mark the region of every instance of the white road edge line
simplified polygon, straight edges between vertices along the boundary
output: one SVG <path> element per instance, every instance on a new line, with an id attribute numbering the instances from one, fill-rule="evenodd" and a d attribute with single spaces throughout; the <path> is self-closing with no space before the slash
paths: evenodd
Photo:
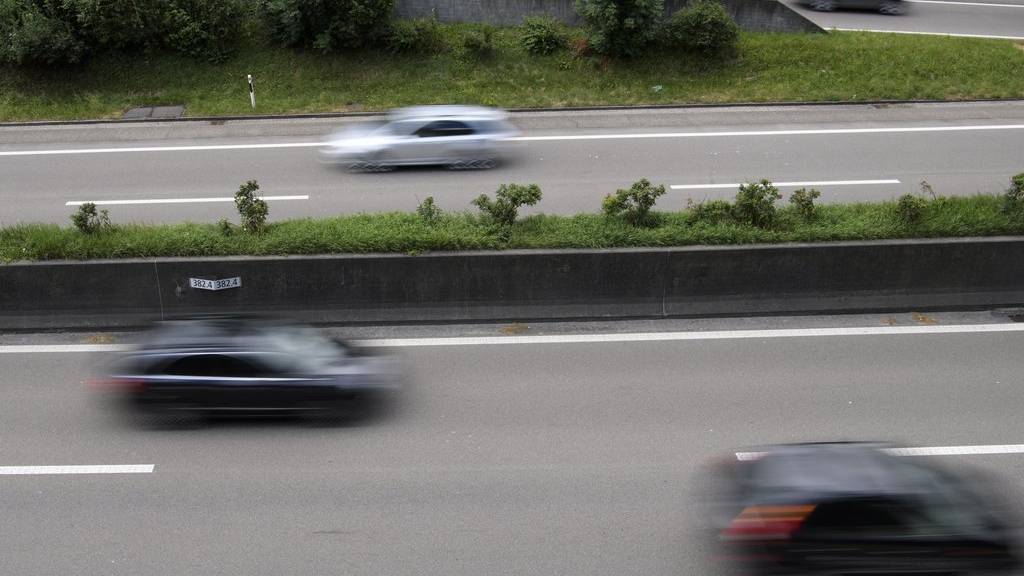
<path id="1" fill-rule="evenodd" d="M 143 465 L 63 465 L 51 466 L 47 465 L 39 466 L 0 466 L 0 475 L 56 475 L 79 474 L 147 474 L 153 472 L 155 465 L 151 464 Z"/>
<path id="2" fill-rule="evenodd" d="M 1015 8 L 1024 8 L 1024 4 L 1007 4 L 997 3 L 975 2 L 954 1 L 940 0 L 904 0 L 905 2 L 912 3 L 923 3 L 930 4 L 953 5 L 978 6 L 992 7 Z"/>
<path id="3" fill-rule="evenodd" d="M 974 455 L 1024 454 L 1024 444 L 1012 444 L 1010 445 L 984 445 L 962 446 L 914 447 L 906 447 L 882 449 L 882 451 L 896 456 L 941 456 Z M 755 460 L 764 456 L 766 452 L 735 452 L 738 461 L 748 461 Z"/>
<path id="4" fill-rule="evenodd" d="M 520 344 L 571 344 L 594 343 L 717 340 L 777 338 L 907 335 L 992 333 L 1007 332 L 1024 332 L 1024 323 L 1005 323 L 999 324 L 898 326 L 819 328 L 752 330 L 588 334 L 520 336 L 416 338 L 354 340 L 355 344 L 368 347 L 387 347 L 392 348 L 442 346 L 509 345 Z M 0 353 L 54 353 L 115 352 L 127 349 L 126 345 L 82 344 L 67 344 L 63 345 L 0 345 Z"/>
<path id="5" fill-rule="evenodd" d="M 829 186 L 862 185 L 901 184 L 898 179 L 882 179 L 878 180 L 850 180 L 828 181 L 783 182 L 773 182 L 774 186 L 781 187 L 808 186 Z M 742 185 L 739 183 L 728 183 L 724 184 L 699 184 L 671 185 L 670 188 L 678 190 L 683 189 L 728 189 L 737 188 Z"/>
<path id="6" fill-rule="evenodd" d="M 224 202 L 233 202 L 236 200 L 232 197 L 209 197 L 205 198 L 178 198 L 144 199 L 106 200 L 84 201 L 66 201 L 65 206 L 79 206 L 86 203 L 91 203 L 97 205 L 126 205 L 159 204 L 201 203 Z M 309 200 L 309 195 L 291 195 L 289 196 L 261 196 L 262 200 L 271 201 L 304 200 Z"/>
<path id="7" fill-rule="evenodd" d="M 626 139 L 671 138 L 743 137 L 750 136 L 783 136 L 906 133 L 1006 130 L 1024 130 L 1024 124 L 1006 124 L 1000 125 L 922 126 L 900 127 L 770 130 L 760 131 L 684 132 L 639 133 L 627 134 L 591 134 L 536 136 L 520 136 L 508 140 L 521 142 Z M 321 142 L 203 145 L 183 146 L 65 149 L 47 150 L 0 150 L 0 157 L 48 155 L 191 151 L 234 150 L 288 148 L 322 146 Z"/>
<path id="8" fill-rule="evenodd" d="M 971 34 L 936 32 L 909 31 L 891 30 L 868 29 L 846 28 L 831 28 L 829 29 L 844 32 L 860 32 L 883 33 L 918 35 L 947 36 L 954 37 L 993 39 L 1008 40 L 1024 40 L 1024 36 L 1011 36 L 989 35 Z"/>

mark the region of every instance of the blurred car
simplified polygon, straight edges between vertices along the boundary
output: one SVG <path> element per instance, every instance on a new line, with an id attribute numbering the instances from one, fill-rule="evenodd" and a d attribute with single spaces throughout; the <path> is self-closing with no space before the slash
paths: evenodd
<path id="1" fill-rule="evenodd" d="M 507 112 L 491 108 L 470 106 L 421 106 L 396 110 L 389 113 L 384 121 L 361 124 L 331 135 L 320 149 L 320 160 L 362 170 L 385 170 L 397 166 L 420 165 L 445 165 L 453 169 L 492 168 L 499 161 L 505 141 L 518 135 L 519 131 L 509 121 Z"/>
<path id="2" fill-rule="evenodd" d="M 906 5 L 903 0 L 805 0 L 806 4 L 812 9 L 818 11 L 829 12 L 839 9 L 844 9 L 851 8 L 855 9 L 874 10 L 887 15 L 899 15 L 905 13 L 906 9 Z"/>
<path id="3" fill-rule="evenodd" d="M 715 529 L 728 564 L 742 574 L 768 575 L 937 574 L 1008 574 L 1019 568 L 1016 537 L 1017 525 L 1006 508 L 994 500 L 996 494 L 980 494 L 977 483 L 967 482 L 918 457 L 900 457 L 889 453 L 886 445 L 858 443 L 780 445 L 729 463 L 729 471 L 714 478 L 719 491 Z"/>
<path id="4" fill-rule="evenodd" d="M 310 326 L 267 318 L 221 317 L 162 322 L 148 332 L 140 344 L 116 358 L 108 375 L 95 383 L 114 395 L 128 407 L 143 414 L 154 416 L 224 412 L 296 412 L 348 417 L 353 406 L 399 388 L 401 371 L 397 361 L 325 336 Z"/>

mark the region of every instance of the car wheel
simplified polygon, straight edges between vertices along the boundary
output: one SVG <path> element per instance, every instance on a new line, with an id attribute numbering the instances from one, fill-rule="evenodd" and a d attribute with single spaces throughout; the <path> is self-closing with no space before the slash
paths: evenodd
<path id="1" fill-rule="evenodd" d="M 813 10 L 825 12 L 830 12 L 836 9 L 836 5 L 835 0 L 811 0 L 810 6 Z"/>
<path id="2" fill-rule="evenodd" d="M 902 3 L 897 1 L 888 0 L 881 3 L 879 7 L 879 12 L 888 15 L 898 15 L 903 13 L 904 9 Z"/>

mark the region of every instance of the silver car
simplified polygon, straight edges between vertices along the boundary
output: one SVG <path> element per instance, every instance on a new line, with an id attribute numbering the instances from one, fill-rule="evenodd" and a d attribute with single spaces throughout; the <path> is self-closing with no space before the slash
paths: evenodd
<path id="1" fill-rule="evenodd" d="M 519 135 L 519 131 L 508 121 L 506 112 L 492 108 L 469 106 L 419 106 L 392 111 L 382 121 L 360 124 L 331 135 L 320 149 L 321 160 L 355 169 L 376 171 L 390 169 L 396 166 L 419 165 L 443 165 L 456 169 L 491 168 L 497 164 L 508 140 Z"/>

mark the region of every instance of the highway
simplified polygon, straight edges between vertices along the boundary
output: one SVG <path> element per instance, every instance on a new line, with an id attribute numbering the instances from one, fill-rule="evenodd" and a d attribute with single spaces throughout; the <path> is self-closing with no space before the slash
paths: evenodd
<path id="1" fill-rule="evenodd" d="M 42 575 L 381 574 L 719 575 L 699 530 L 699 471 L 716 458 L 732 458 L 735 450 L 771 442 L 843 439 L 890 439 L 921 447 L 1013 445 L 1024 440 L 1024 425 L 1019 416 L 1024 395 L 1018 358 L 1024 332 L 977 332 L 847 335 L 826 326 L 771 339 L 767 333 L 634 342 L 489 343 L 468 339 L 455 346 L 417 338 L 398 348 L 414 376 L 410 388 L 392 416 L 359 427 L 321 428 L 294 422 L 241 421 L 188 430 L 163 431 L 135 429 L 112 417 L 79 383 L 99 356 L 57 347 L 47 353 L 0 345 L 0 467 L 60 465 L 153 465 L 152 472 L 128 474 L 0 474 L 0 502 L 6 519 L 0 526 L 5 573 Z M 1014 492 L 1024 481 L 1024 447 L 1005 454 L 943 457 L 948 466 L 971 466 L 997 473 Z M 944 318 L 917 317 L 919 327 L 943 326 Z M 885 331 L 886 317 L 869 317 L 865 324 Z"/>
<path id="2" fill-rule="evenodd" d="M 810 10 L 802 3 L 795 0 L 784 0 L 786 4 L 813 22 L 826 29 L 886 31 L 896 31 L 920 34 L 940 34 L 1017 39 L 1024 39 L 1024 0 L 905 0 L 906 13 L 899 16 L 886 16 L 873 11 L 843 10 L 827 13 Z"/>
<path id="3" fill-rule="evenodd" d="M 1003 103 L 699 108 L 575 113 L 522 113 L 513 117 L 524 133 L 508 163 L 489 171 L 451 171 L 440 168 L 404 169 L 389 173 L 352 173 L 317 162 L 316 147 L 325 134 L 351 120 L 333 119 L 58 126 L 0 127 L 0 224 L 36 221 L 65 223 L 76 202 L 103 201 L 115 222 L 213 221 L 236 216 L 230 197 L 242 182 L 256 178 L 269 199 L 271 219 L 411 209 L 429 195 L 445 210 L 470 210 L 470 200 L 507 182 L 539 183 L 545 196 L 533 211 L 562 214 L 598 210 L 602 197 L 643 177 L 674 188 L 658 202 L 662 209 L 681 209 L 689 199 L 732 198 L 738 183 L 767 177 L 777 182 L 806 183 L 823 191 L 822 202 L 885 200 L 916 190 L 924 179 L 941 195 L 1004 191 L 1010 176 L 1024 170 L 1019 152 L 1024 144 L 1024 103 Z"/>

